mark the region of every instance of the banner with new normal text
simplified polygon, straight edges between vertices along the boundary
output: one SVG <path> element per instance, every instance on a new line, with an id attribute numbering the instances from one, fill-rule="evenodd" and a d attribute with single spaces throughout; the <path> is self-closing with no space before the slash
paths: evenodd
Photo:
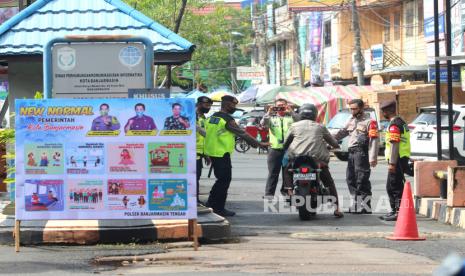
<path id="1" fill-rule="evenodd" d="M 193 99 L 87 99 L 83 100 L 61 99 L 50 99 L 46 100 L 16 100 L 16 220 L 76 219 L 188 219 L 197 217 L 196 185 L 195 107 Z"/>

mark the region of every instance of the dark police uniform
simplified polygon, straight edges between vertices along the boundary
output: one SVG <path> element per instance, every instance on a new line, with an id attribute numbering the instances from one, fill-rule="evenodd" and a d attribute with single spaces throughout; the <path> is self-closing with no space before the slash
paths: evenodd
<path id="1" fill-rule="evenodd" d="M 368 113 L 361 113 L 356 116 L 351 118 L 345 127 L 338 132 L 335 136 L 336 140 L 340 140 L 348 136 L 348 148 L 349 154 L 348 161 L 348 165 L 346 173 L 346 179 L 351 197 L 355 200 L 353 205 L 348 212 L 362 212 L 371 213 L 371 195 L 372 197 L 371 184 L 369 179 L 371 173 L 370 162 L 377 161 L 379 148 L 378 127 L 376 121 L 371 119 Z M 361 206 L 362 201 L 366 203 L 366 206 Z"/>

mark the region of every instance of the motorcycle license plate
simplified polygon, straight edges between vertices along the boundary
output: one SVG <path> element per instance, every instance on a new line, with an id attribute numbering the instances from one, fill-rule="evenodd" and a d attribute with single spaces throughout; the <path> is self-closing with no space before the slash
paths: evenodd
<path id="1" fill-rule="evenodd" d="M 308 180 L 306 181 L 316 180 L 317 178 L 317 174 L 315 173 L 310 173 L 304 174 L 302 173 L 298 173 L 293 175 L 293 179 L 294 181 L 299 180 Z"/>

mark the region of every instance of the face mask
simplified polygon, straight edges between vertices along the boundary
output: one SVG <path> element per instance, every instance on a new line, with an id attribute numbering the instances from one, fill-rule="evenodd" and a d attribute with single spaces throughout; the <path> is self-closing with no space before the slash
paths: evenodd
<path id="1" fill-rule="evenodd" d="M 204 107 L 200 108 L 200 111 L 203 113 L 208 113 L 210 110 L 210 108 L 207 108 Z"/>
<path id="2" fill-rule="evenodd" d="M 139 111 L 137 112 L 136 113 L 137 117 L 142 117 L 144 113 L 144 112 Z"/>
<path id="3" fill-rule="evenodd" d="M 100 113 L 103 117 L 104 116 L 108 115 L 108 111 L 104 110 L 101 110 Z"/>
<path id="4" fill-rule="evenodd" d="M 229 110 L 228 113 L 230 114 L 234 114 L 235 113 L 237 109 L 235 108 L 233 108 Z"/>

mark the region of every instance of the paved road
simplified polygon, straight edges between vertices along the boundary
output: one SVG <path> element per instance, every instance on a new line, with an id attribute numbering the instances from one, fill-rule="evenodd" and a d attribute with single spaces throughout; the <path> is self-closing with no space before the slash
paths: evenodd
<path id="1" fill-rule="evenodd" d="M 150 275 L 155 273 L 175 275 L 219 275 L 241 275 L 245 273 L 264 274 L 300 274 L 351 275 L 357 274 L 370 275 L 429 275 L 446 255 L 454 251 L 465 255 L 465 233 L 461 230 L 423 218 L 418 219 L 421 233 L 429 238 L 425 242 L 401 242 L 389 241 L 383 238 L 393 232 L 394 223 L 381 221 L 377 217 L 387 210 L 379 210 L 373 215 L 347 215 L 341 219 L 336 219 L 329 213 L 319 214 L 315 220 L 305 222 L 299 221 L 297 213 L 265 213 L 262 197 L 267 174 L 265 156 L 251 153 L 243 155 L 236 154 L 233 159 L 233 177 L 227 207 L 237 212 L 236 216 L 230 219 L 233 234 L 237 237 L 238 243 L 202 246 L 200 253 L 189 250 L 177 250 L 167 253 L 152 263 L 139 263 L 118 269 L 117 272 L 126 275 Z M 372 179 L 374 200 L 378 203 L 385 195 L 386 164 L 381 159 L 379 166 L 373 170 Z M 334 160 L 330 166 L 340 194 L 347 197 L 348 192 L 345 182 L 345 169 L 346 163 Z M 200 192 L 205 200 L 213 179 L 203 179 Z"/>
<path id="2" fill-rule="evenodd" d="M 336 219 L 329 213 L 319 214 L 315 220 L 305 222 L 299 221 L 297 213 L 265 213 L 262 198 L 267 173 L 265 160 L 267 156 L 250 153 L 245 155 L 235 154 L 233 158 L 233 180 L 227 206 L 238 214 L 230 220 L 235 238 L 230 243 L 214 244 L 204 244 L 198 253 L 189 248 L 168 250 L 165 254 L 155 245 L 144 245 L 135 247 L 125 245 L 77 247 L 57 246 L 24 247 L 19 259 L 13 252 L 13 248 L 5 246 L 0 248 L 0 275 L 17 275 L 21 274 L 50 275 L 54 274 L 71 275 L 95 273 L 110 275 L 151 275 L 156 274 L 169 275 L 241 275 L 245 273 L 264 274 L 306 274 L 311 273 L 333 275 L 351 275 L 355 274 L 372 275 L 430 275 L 433 270 L 446 255 L 454 251 L 465 255 L 465 235 L 464 231 L 423 218 L 419 218 L 420 231 L 428 237 L 428 241 L 418 242 L 397 242 L 389 241 L 383 238 L 393 231 L 394 223 L 383 222 L 376 217 L 380 214 L 366 215 L 347 215 L 341 219 Z M 385 184 L 386 165 L 383 161 L 373 171 L 372 178 L 374 198 L 379 199 L 385 195 Z M 331 165 L 331 170 L 336 181 L 339 193 L 347 196 L 348 192 L 344 179 L 346 163 L 334 160 Z M 205 178 L 202 182 L 201 191 L 204 200 L 214 180 Z M 103 262 L 98 265 L 92 260 L 99 256 L 120 256 L 115 261 Z M 139 255 L 139 261 L 132 263 L 133 257 L 124 257 L 128 255 Z M 121 266 L 124 259 L 129 261 L 128 265 Z"/>

